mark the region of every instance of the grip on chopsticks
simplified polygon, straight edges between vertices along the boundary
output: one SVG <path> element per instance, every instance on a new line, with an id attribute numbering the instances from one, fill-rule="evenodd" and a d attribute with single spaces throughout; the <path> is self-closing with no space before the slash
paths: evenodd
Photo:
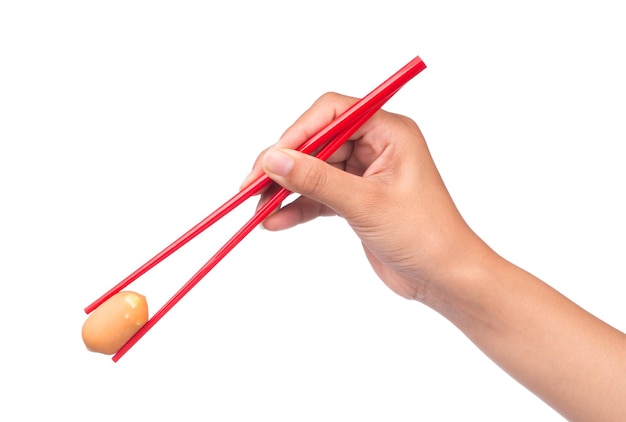
<path id="1" fill-rule="evenodd" d="M 296 150 L 309 154 L 313 154 L 320 159 L 326 160 L 346 141 L 407 82 L 427 67 L 418 55 L 371 92 L 360 100 L 300 146 Z M 267 175 L 261 175 L 246 187 L 231 198 L 200 222 L 124 279 L 91 304 L 85 308 L 85 312 L 89 313 L 183 246 L 249 198 L 260 192 L 272 183 Z M 249 233 L 289 196 L 291 192 L 282 188 L 270 198 L 238 232 L 203 266 L 198 270 L 196 274 L 157 311 L 148 321 L 112 358 L 116 362 L 142 337 L 216 265 Z"/>

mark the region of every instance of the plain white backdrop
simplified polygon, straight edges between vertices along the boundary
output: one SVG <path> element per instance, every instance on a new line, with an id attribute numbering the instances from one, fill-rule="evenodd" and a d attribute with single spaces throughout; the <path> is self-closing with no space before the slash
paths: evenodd
<path id="1" fill-rule="evenodd" d="M 466 220 L 497 252 L 536 275 L 618 329 L 626 329 L 624 306 L 625 171 L 626 59 L 624 13 L 619 1 L 531 1 L 520 3 L 489 1 L 321 1 L 313 2 L 87 1 L 5 1 L 0 4 L 0 381 L 0 420 L 191 421 L 446 421 L 455 420 L 560 421 L 561 417 L 494 365 L 445 319 L 418 303 L 405 301 L 388 290 L 370 269 L 356 238 L 340 218 L 325 218 L 283 233 L 255 230 L 120 361 L 86 351 L 80 337 L 85 307 L 235 193 L 258 153 L 273 142 L 320 95 L 329 90 L 361 97 L 418 54 L 429 67 L 403 88 L 384 108 L 411 116 L 421 126 L 443 177 Z M 253 200 L 131 286 L 147 296 L 153 313 L 253 214 Z"/>

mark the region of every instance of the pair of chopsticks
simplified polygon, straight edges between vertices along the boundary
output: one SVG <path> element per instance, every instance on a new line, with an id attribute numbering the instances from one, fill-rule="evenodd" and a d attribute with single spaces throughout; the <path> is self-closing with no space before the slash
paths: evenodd
<path id="1" fill-rule="evenodd" d="M 325 161 L 403 86 L 426 67 L 418 55 L 384 82 L 348 109 L 298 148 L 297 150 Z M 194 238 L 252 196 L 257 195 L 273 182 L 267 175 L 263 174 L 171 244 L 164 249 L 91 304 L 84 309 L 88 314 Z M 135 344 L 219 262 L 246 236 L 292 193 L 283 187 L 272 196 L 236 234 L 203 266 L 196 273 L 181 289 L 172 296 L 112 358 L 116 362 Z"/>

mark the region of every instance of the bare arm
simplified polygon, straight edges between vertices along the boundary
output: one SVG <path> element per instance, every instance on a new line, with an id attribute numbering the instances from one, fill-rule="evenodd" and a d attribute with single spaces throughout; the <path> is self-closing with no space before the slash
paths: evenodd
<path id="1" fill-rule="evenodd" d="M 432 308 L 454 324 L 499 366 L 565 417 L 573 421 L 626 421 L 626 335 L 588 313 L 545 283 L 497 255 L 466 224 L 449 195 L 432 159 L 419 128 L 409 118 L 381 111 L 371 119 L 327 163 L 292 150 L 356 101 L 338 94 L 329 94 L 322 97 L 288 129 L 278 143 L 261 154 L 244 184 L 264 171 L 278 184 L 301 194 L 299 198 L 265 220 L 264 225 L 269 230 L 285 229 L 323 215 L 337 214 L 344 218 L 361 239 L 366 256 L 381 280 L 402 297 L 419 301 Z M 267 191 L 261 197 L 262 203 L 271 192 Z"/>
<path id="2" fill-rule="evenodd" d="M 480 261 L 477 268 L 446 286 L 443 292 L 432 293 L 427 303 L 451 321 L 499 366 L 570 421 L 626 421 L 626 335 L 590 314 L 537 278 L 489 251 Z"/>

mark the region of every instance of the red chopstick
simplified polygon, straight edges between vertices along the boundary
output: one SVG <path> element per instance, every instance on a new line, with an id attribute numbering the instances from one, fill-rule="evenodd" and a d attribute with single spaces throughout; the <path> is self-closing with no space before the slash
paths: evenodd
<path id="1" fill-rule="evenodd" d="M 315 155 L 318 159 L 326 160 L 403 86 L 426 67 L 419 56 L 412 60 L 366 96 L 357 102 L 298 148 L 301 152 Z M 216 265 L 246 236 L 289 196 L 291 192 L 282 188 L 270 198 L 238 232 L 202 267 L 196 273 L 183 287 L 152 316 L 147 322 L 112 358 L 116 362 L 140 339 Z M 132 273 L 91 304 L 85 308 L 85 312 L 89 313 L 183 246 L 242 203 L 261 191 L 273 182 L 266 175 L 262 175 L 235 195 L 203 220 Z"/>
<path id="2" fill-rule="evenodd" d="M 118 360 L 155 324 L 183 297 L 223 258 L 246 236 L 289 196 L 291 192 L 282 187 L 278 192 L 273 195 L 270 200 L 259 209 L 255 214 L 220 250 L 157 312 L 146 323 L 130 340 L 119 349 L 113 357 L 114 362 Z M 343 132 L 325 146 L 316 156 L 321 159 L 326 160 L 370 117 L 377 111 L 379 107 L 368 110 L 367 114 L 357 121 L 357 124 Z"/>

